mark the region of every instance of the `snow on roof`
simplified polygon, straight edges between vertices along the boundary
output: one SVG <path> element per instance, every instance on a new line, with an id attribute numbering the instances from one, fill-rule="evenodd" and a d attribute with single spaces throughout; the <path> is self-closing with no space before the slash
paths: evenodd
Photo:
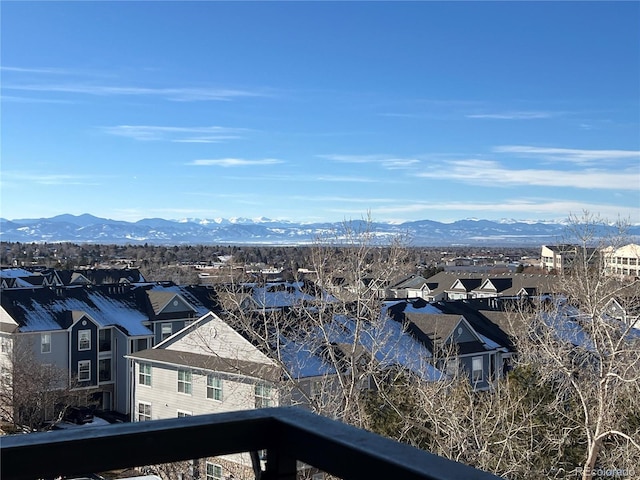
<path id="1" fill-rule="evenodd" d="M 0 278 L 17 278 L 33 276 L 38 274 L 36 274 L 28 271 L 24 269 L 18 268 L 10 268 L 6 269 L 0 269 Z"/>
<path id="2" fill-rule="evenodd" d="M 245 284 L 251 288 L 251 294 L 253 299 L 260 308 L 281 308 L 299 305 L 305 302 L 314 302 L 318 300 L 315 296 L 305 293 L 302 289 L 305 283 L 301 282 L 280 282 L 276 283 L 268 283 L 264 285 L 256 284 Z M 322 299 L 326 301 L 331 301 L 331 297 Z"/>
<path id="3" fill-rule="evenodd" d="M 443 312 L 435 306 L 431 304 L 427 304 L 421 307 L 417 307 L 412 303 L 408 302 L 404 310 L 405 313 L 411 313 L 434 314 L 443 314 Z"/>
<path id="4" fill-rule="evenodd" d="M 281 335 L 279 344 L 280 350 L 281 360 L 290 375 L 297 379 L 336 374 L 336 369 L 323 360 L 321 356 L 311 350 L 310 345 L 303 343 L 297 343 Z"/>
<path id="5" fill-rule="evenodd" d="M 84 312 L 92 318 L 100 327 L 117 326 L 123 329 L 129 336 L 148 336 L 153 333 L 141 323 L 148 321 L 147 314 L 139 309 L 134 300 L 125 296 L 108 296 L 99 291 L 80 288 L 66 290 L 64 296 L 58 297 L 48 289 L 36 289 L 32 295 L 17 302 L 13 309 L 20 309 L 21 317 L 19 321 L 21 332 L 30 332 L 60 330 L 64 330 L 71 325 L 71 317 L 68 312 Z"/>

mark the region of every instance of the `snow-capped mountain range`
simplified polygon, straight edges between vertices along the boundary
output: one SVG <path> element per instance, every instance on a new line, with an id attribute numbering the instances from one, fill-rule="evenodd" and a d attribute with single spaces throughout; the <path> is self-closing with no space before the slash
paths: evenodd
<path id="1" fill-rule="evenodd" d="M 167 220 L 159 218 L 148 218 L 133 222 L 106 219 L 87 214 L 76 216 L 68 214 L 48 218 L 7 220 L 0 218 L 0 240 L 11 242 L 60 242 L 118 244 L 159 244 L 168 245 L 191 244 L 222 244 L 301 245 L 313 243 L 320 238 L 334 240 L 344 233 L 344 222 L 303 223 L 275 220 L 262 217 L 257 219 L 233 218 Z M 566 224 L 550 222 L 532 222 L 509 220 L 494 221 L 474 219 L 467 219 L 449 223 L 443 223 L 427 220 L 393 223 L 374 222 L 368 226 L 381 241 L 401 236 L 414 246 L 448 246 L 459 245 L 482 246 L 518 245 L 525 246 L 567 242 Z M 350 221 L 351 228 L 356 232 L 364 228 L 366 221 Z M 631 237 L 640 237 L 640 226 L 633 226 L 628 233 Z M 613 226 L 610 233 L 605 230 L 601 234 L 613 233 Z"/>

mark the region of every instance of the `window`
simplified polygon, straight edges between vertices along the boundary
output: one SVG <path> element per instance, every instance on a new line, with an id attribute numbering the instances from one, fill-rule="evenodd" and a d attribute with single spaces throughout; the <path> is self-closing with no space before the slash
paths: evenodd
<path id="1" fill-rule="evenodd" d="M 49 333 L 42 333 L 41 336 L 41 353 L 50 353 L 51 351 L 51 334 Z"/>
<path id="2" fill-rule="evenodd" d="M 472 380 L 474 383 L 483 381 L 483 357 L 472 357 Z"/>
<path id="3" fill-rule="evenodd" d="M 207 376 L 207 398 L 219 401 L 222 401 L 223 397 L 222 390 L 222 379 L 211 374 Z"/>
<path id="4" fill-rule="evenodd" d="M 91 347 L 91 330 L 79 330 L 78 333 L 78 350 L 89 350 Z"/>
<path id="5" fill-rule="evenodd" d="M 459 359 L 455 358 L 451 359 L 446 362 L 446 374 L 450 376 L 458 375 L 459 371 L 459 367 L 458 360 Z"/>
<path id="6" fill-rule="evenodd" d="M 111 329 L 100 329 L 99 332 L 98 342 L 99 344 L 99 352 L 107 352 L 111 351 Z"/>
<path id="7" fill-rule="evenodd" d="M 273 402 L 271 396 L 271 386 L 264 384 L 256 384 L 255 389 L 255 408 L 262 408 L 269 407 L 273 406 Z"/>
<path id="8" fill-rule="evenodd" d="M 141 339 L 138 339 L 136 343 L 136 351 L 141 351 L 147 349 L 148 345 L 147 339 L 145 338 Z"/>
<path id="9" fill-rule="evenodd" d="M 178 369 L 178 392 L 188 394 L 192 394 L 192 373 L 190 370 Z"/>
<path id="10" fill-rule="evenodd" d="M 99 359 L 99 382 L 107 382 L 111 381 L 111 359 Z"/>
<path id="11" fill-rule="evenodd" d="M 9 340 L 5 338 L 1 338 L 0 341 L 0 352 L 3 353 L 8 353 L 9 351 Z"/>
<path id="12" fill-rule="evenodd" d="M 151 386 L 151 364 L 147 363 L 140 363 L 139 368 L 139 378 L 138 382 L 140 386 L 141 385 Z"/>
<path id="13" fill-rule="evenodd" d="M 167 338 L 172 335 L 172 324 L 170 323 L 162 323 L 161 326 L 161 341 L 165 340 Z"/>
<path id="14" fill-rule="evenodd" d="M 146 402 L 139 402 L 138 405 L 138 412 L 137 420 L 140 421 L 149 421 L 152 419 L 151 414 L 151 404 Z"/>
<path id="15" fill-rule="evenodd" d="M 188 417 L 192 416 L 192 412 L 190 412 L 178 410 L 177 413 L 177 417 L 179 418 Z"/>
<path id="16" fill-rule="evenodd" d="M 211 462 L 206 462 L 206 480 L 222 480 L 223 478 L 222 470 L 222 466 L 217 464 L 209 463 Z"/>
<path id="17" fill-rule="evenodd" d="M 91 380 L 91 360 L 78 361 L 78 381 L 83 382 Z"/>

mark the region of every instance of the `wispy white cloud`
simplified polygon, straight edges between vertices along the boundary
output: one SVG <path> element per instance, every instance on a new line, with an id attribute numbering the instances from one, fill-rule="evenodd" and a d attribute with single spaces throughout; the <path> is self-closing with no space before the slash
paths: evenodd
<path id="1" fill-rule="evenodd" d="M 509 111 L 507 112 L 486 113 L 470 114 L 465 115 L 466 118 L 479 119 L 516 120 L 526 120 L 543 119 L 557 117 L 563 114 L 563 112 L 543 111 Z"/>
<path id="2" fill-rule="evenodd" d="M 284 163 L 283 160 L 269 158 L 265 159 L 259 159 L 255 160 L 235 158 L 223 158 L 219 159 L 196 159 L 186 165 L 203 166 L 237 167 L 246 166 L 267 165 L 271 165 Z"/>
<path id="3" fill-rule="evenodd" d="M 231 128 L 216 126 L 194 127 L 152 126 L 148 125 L 120 125 L 109 127 L 100 127 L 103 131 L 109 134 L 133 139 L 141 141 L 167 141 L 185 143 L 219 143 L 228 140 L 232 140 L 242 138 L 240 133 L 248 131 L 245 129 Z"/>
<path id="4" fill-rule="evenodd" d="M 540 147 L 521 145 L 507 145 L 493 148 L 493 152 L 517 154 L 524 156 L 542 158 L 551 160 L 571 162 L 578 164 L 585 164 L 600 163 L 604 161 L 632 159 L 640 160 L 640 151 L 634 150 L 606 150 L 584 149 L 578 149 L 547 147 Z"/>
<path id="5" fill-rule="evenodd" d="M 302 200 L 310 202 L 329 203 L 339 203 L 344 204 L 348 203 L 367 204 L 392 203 L 397 201 L 396 199 L 380 197 L 382 198 L 374 197 L 360 197 L 338 196 L 315 196 L 305 195 L 303 196 L 296 195 L 289 197 L 294 200 Z"/>
<path id="6" fill-rule="evenodd" d="M 22 185 L 27 184 L 31 184 L 51 186 L 58 185 L 98 185 L 95 178 L 83 175 L 63 174 L 32 173 L 26 172 L 3 171 L 3 185 L 8 186 L 15 185 L 18 181 Z"/>
<path id="7" fill-rule="evenodd" d="M 563 219 L 568 217 L 569 213 L 587 211 L 598 214 L 606 218 L 615 219 L 619 217 L 634 219 L 640 219 L 640 207 L 623 207 L 616 205 L 567 200 L 529 199 L 510 199 L 500 203 L 492 202 L 465 201 L 461 202 L 440 202 L 434 201 L 424 202 L 420 201 L 414 202 L 409 201 L 400 205 L 391 205 L 371 208 L 372 214 L 379 217 L 394 215 L 418 214 L 423 213 L 428 215 L 430 211 L 455 212 L 460 212 L 465 215 L 472 212 L 488 219 L 495 218 L 498 211 L 501 218 L 511 216 L 532 219 L 548 218 Z M 460 215 L 454 215 L 454 219 L 459 219 Z M 352 211 L 358 211 L 356 206 Z"/>
<path id="8" fill-rule="evenodd" d="M 328 175 L 320 175 L 318 176 L 306 177 L 307 180 L 312 181 L 334 182 L 355 183 L 379 183 L 383 181 L 382 179 L 368 177 L 358 176 L 350 176 Z"/>
<path id="9" fill-rule="evenodd" d="M 156 88 L 129 86 L 94 85 L 77 83 L 66 83 L 64 84 L 6 84 L 2 87 L 7 90 L 12 90 L 38 92 L 81 94 L 99 96 L 152 96 L 161 97 L 173 101 L 229 101 L 236 98 L 249 97 L 262 97 L 268 95 L 263 92 L 235 89 L 213 88 Z"/>
<path id="10" fill-rule="evenodd" d="M 376 155 L 349 155 L 331 154 L 329 155 L 319 155 L 317 157 L 343 163 L 355 163 L 362 164 L 367 163 L 374 164 L 378 164 L 387 169 L 393 170 L 410 168 L 421 162 L 415 158 L 405 158 L 387 155 L 378 154 Z"/>
<path id="11" fill-rule="evenodd" d="M 73 103 L 72 101 L 59 99 L 36 98 L 32 97 L 10 96 L 5 95 L 1 95 L 0 98 L 2 102 L 23 103 L 39 103 L 62 104 L 69 104 Z"/>
<path id="12" fill-rule="evenodd" d="M 630 170 L 610 171 L 595 169 L 588 169 L 576 171 L 541 169 L 509 169 L 502 166 L 497 162 L 486 160 L 470 159 L 445 162 L 447 163 L 440 168 L 415 173 L 421 177 L 453 180 L 465 183 L 492 186 L 510 186 L 521 185 L 555 187 L 569 187 L 587 189 L 638 190 L 638 169 Z"/>
<path id="13" fill-rule="evenodd" d="M 0 71 L 22 73 L 50 74 L 63 75 L 73 73 L 68 70 L 60 68 L 46 67 L 35 68 L 27 67 L 4 66 L 0 66 Z"/>

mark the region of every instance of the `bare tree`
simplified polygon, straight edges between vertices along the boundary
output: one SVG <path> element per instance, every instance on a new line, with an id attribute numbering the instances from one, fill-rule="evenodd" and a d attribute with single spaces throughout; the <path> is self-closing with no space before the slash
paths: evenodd
<path id="1" fill-rule="evenodd" d="M 36 359 L 30 342 L 23 339 L 16 339 L 10 346 L 5 354 L 0 382 L 0 414 L 3 421 L 13 424 L 14 428 L 29 431 L 42 429 L 46 422 L 51 425 L 62 418 L 66 408 L 74 403 L 72 389 L 69 383 L 68 373 L 64 370 L 52 365 L 43 364 Z"/>
<path id="2" fill-rule="evenodd" d="M 638 279 L 624 283 L 614 277 L 605 275 L 604 256 L 624 240 L 624 235 L 602 235 L 610 226 L 606 222 L 586 212 L 582 217 L 571 217 L 569 225 L 575 244 L 575 254 L 568 273 L 562 277 L 557 295 L 548 302 L 546 310 L 527 316 L 528 328 L 518 335 L 519 364 L 535 369 L 539 376 L 536 385 L 550 385 L 556 394 L 556 401 L 544 407 L 552 410 L 560 425 L 555 434 L 558 447 L 563 446 L 563 441 L 573 439 L 582 451 L 580 457 L 581 465 L 576 465 L 575 471 L 580 473 L 585 480 L 593 477 L 598 468 L 632 471 L 640 462 L 640 431 L 637 420 L 640 403 L 640 333 L 629 324 L 612 317 L 608 309 L 612 298 L 628 307 L 637 306 L 640 297 Z"/>

